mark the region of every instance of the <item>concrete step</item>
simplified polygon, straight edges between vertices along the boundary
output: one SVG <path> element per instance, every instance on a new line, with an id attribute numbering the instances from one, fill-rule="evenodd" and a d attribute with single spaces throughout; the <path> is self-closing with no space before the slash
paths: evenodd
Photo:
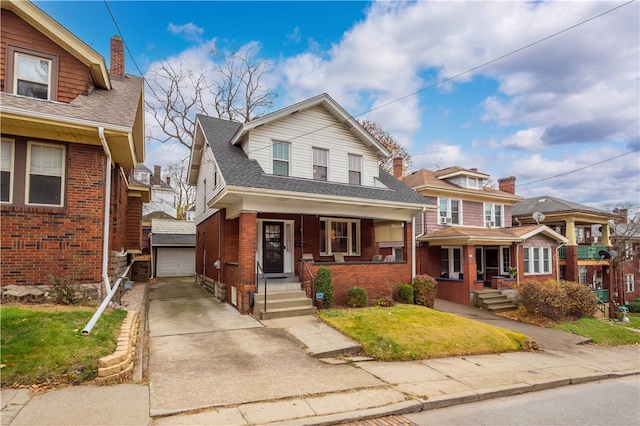
<path id="1" fill-rule="evenodd" d="M 517 309 L 517 305 L 513 304 L 506 296 L 504 296 L 500 290 L 483 290 L 477 294 L 478 299 L 479 307 L 485 310 L 492 312 L 501 312 L 513 310 Z"/>
<path id="2" fill-rule="evenodd" d="M 490 312 L 502 312 L 516 310 L 517 308 L 518 307 L 510 302 L 506 302 L 508 303 L 503 303 L 499 304 L 491 305 L 484 309 Z"/>
<path id="3" fill-rule="evenodd" d="M 285 282 L 267 281 L 267 294 L 275 293 L 301 290 L 301 285 L 299 281 Z M 264 284 L 263 280 L 258 282 L 257 291 L 259 293 L 264 293 Z"/>
<path id="4" fill-rule="evenodd" d="M 281 299 L 275 299 L 267 298 L 267 308 L 268 310 L 284 308 L 305 307 L 312 306 L 312 300 L 304 296 L 302 297 L 291 298 Z M 264 310 L 264 299 L 255 299 L 254 310 L 259 311 Z"/>
<path id="5" fill-rule="evenodd" d="M 271 319 L 280 318 L 301 316 L 310 315 L 314 315 L 316 311 L 316 307 L 310 306 L 308 307 L 286 308 L 274 309 L 270 309 L 266 311 L 260 311 L 259 314 L 260 319 L 264 320 Z"/>

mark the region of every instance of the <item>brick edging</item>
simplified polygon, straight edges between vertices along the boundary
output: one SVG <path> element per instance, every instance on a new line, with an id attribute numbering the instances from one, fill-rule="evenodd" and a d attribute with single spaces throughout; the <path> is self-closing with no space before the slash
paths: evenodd
<path id="1" fill-rule="evenodd" d="M 96 381 L 101 382 L 119 379 L 127 375 L 133 370 L 138 332 L 139 316 L 137 312 L 133 311 L 129 311 L 121 326 L 121 331 L 117 341 L 117 346 L 115 352 L 99 359 L 98 377 Z"/>

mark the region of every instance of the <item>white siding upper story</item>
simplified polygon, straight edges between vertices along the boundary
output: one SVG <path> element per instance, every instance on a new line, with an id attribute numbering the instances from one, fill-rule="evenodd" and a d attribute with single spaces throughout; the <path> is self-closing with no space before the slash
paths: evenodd
<path id="1" fill-rule="evenodd" d="M 217 169 L 218 169 L 211 151 L 208 145 L 202 157 L 196 188 L 195 217 L 195 222 L 199 223 L 214 214 L 218 210 L 208 207 L 207 203 L 219 193 L 223 189 L 222 179 Z"/>
<path id="2" fill-rule="evenodd" d="M 313 179 L 313 148 L 328 150 L 328 181 L 349 184 L 349 154 L 362 156 L 361 185 L 373 187 L 381 185 L 376 181 L 379 177 L 378 159 L 375 152 L 354 136 L 352 132 L 344 125 L 337 122 L 336 118 L 320 106 L 316 106 L 252 130 L 241 145 L 248 157 L 257 160 L 264 171 L 269 174 L 273 174 L 273 142 L 284 142 L 289 144 L 289 176 L 308 179 Z"/>

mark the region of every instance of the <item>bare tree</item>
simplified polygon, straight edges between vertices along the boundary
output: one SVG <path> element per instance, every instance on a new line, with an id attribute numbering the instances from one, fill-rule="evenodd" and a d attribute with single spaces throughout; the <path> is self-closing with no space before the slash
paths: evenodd
<path id="1" fill-rule="evenodd" d="M 403 158 L 403 173 L 411 168 L 412 162 L 411 156 L 402 145 L 393 138 L 394 137 L 384 130 L 379 123 L 378 123 L 364 119 L 359 122 L 368 132 L 390 152 L 389 158 L 379 161 L 379 167 L 393 175 L 393 162 L 394 158 Z"/>
<path id="2" fill-rule="evenodd" d="M 196 192 L 196 188 L 189 185 L 187 180 L 188 158 L 169 164 L 166 169 L 166 174 L 170 179 L 171 185 L 177 193 L 177 219 L 182 220 L 186 219 L 186 211 L 195 204 Z"/>
<path id="3" fill-rule="evenodd" d="M 611 259 L 613 266 L 616 282 L 616 290 L 620 290 L 620 295 L 619 300 L 622 305 L 625 301 L 625 284 L 626 275 L 630 274 L 638 278 L 640 275 L 639 264 L 637 260 L 640 255 L 640 212 L 636 206 L 628 205 L 613 207 L 611 211 L 620 217 L 610 224 L 612 245 L 616 255 Z"/>
<path id="4" fill-rule="evenodd" d="M 263 114 L 273 107 L 273 102 L 277 94 L 267 89 L 262 80 L 271 71 L 269 62 L 257 56 L 258 52 L 257 45 L 250 45 L 238 50 L 215 50 L 211 52 L 214 65 L 209 69 L 189 70 L 182 62 L 175 64 L 166 59 L 148 71 L 146 78 L 148 87 L 145 103 L 148 111 L 155 120 L 162 132 L 161 136 L 149 134 L 151 140 L 176 143 L 190 149 L 193 139 L 196 114 L 203 114 L 229 120 L 247 122 Z"/>

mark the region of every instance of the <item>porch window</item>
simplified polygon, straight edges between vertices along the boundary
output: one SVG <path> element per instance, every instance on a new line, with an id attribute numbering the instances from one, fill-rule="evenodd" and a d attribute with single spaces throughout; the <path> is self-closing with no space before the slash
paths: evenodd
<path id="1" fill-rule="evenodd" d="M 524 274 L 551 274 L 551 249 L 548 247 L 525 247 L 523 252 L 524 262 Z"/>
<path id="2" fill-rule="evenodd" d="M 439 198 L 439 224 L 452 224 L 461 225 L 461 200 L 445 198 Z"/>
<path id="3" fill-rule="evenodd" d="M 65 149 L 61 146 L 30 142 L 28 152 L 28 165 L 27 184 L 28 194 L 27 199 L 29 204 L 51 205 L 56 206 L 62 206 L 63 194 L 64 163 L 65 153 Z"/>
<path id="4" fill-rule="evenodd" d="M 320 223 L 320 251 L 322 255 L 340 254 L 351 255 L 360 255 L 360 221 L 355 219 L 325 218 L 321 218 Z"/>
<path id="5" fill-rule="evenodd" d="M 485 227 L 503 227 L 503 205 L 499 204 L 485 203 L 484 204 Z"/>
<path id="6" fill-rule="evenodd" d="M 13 170 L 14 164 L 14 144 L 13 140 L 5 139 L 1 139 L 0 164 L 0 202 L 5 202 L 10 203 L 12 200 L 12 196 L 13 178 L 14 174 Z"/>
<path id="7" fill-rule="evenodd" d="M 273 141 L 273 169 L 272 171 L 274 175 L 285 176 L 289 176 L 290 150 L 290 144 L 285 142 L 277 142 Z"/>
<path id="8" fill-rule="evenodd" d="M 349 183 L 353 185 L 362 185 L 362 180 L 361 176 L 362 174 L 362 156 L 352 154 L 348 154 L 349 179 Z"/>
<path id="9" fill-rule="evenodd" d="M 459 279 L 462 271 L 461 261 L 462 257 L 462 247 L 441 247 L 441 278 L 450 278 Z"/>
<path id="10" fill-rule="evenodd" d="M 510 248 L 508 247 L 501 247 L 501 274 L 508 274 L 509 267 L 511 266 L 510 255 Z"/>
<path id="11" fill-rule="evenodd" d="M 635 291 L 634 286 L 634 275 L 632 274 L 626 274 L 625 277 L 625 291 L 629 293 L 629 292 L 633 292 Z"/>
<path id="12" fill-rule="evenodd" d="M 315 180 L 328 181 L 328 150 L 316 148 L 313 148 L 313 179 Z"/>
<path id="13" fill-rule="evenodd" d="M 482 275 L 483 271 L 483 249 L 480 247 L 476 247 L 475 250 L 475 254 L 477 273 Z"/>

